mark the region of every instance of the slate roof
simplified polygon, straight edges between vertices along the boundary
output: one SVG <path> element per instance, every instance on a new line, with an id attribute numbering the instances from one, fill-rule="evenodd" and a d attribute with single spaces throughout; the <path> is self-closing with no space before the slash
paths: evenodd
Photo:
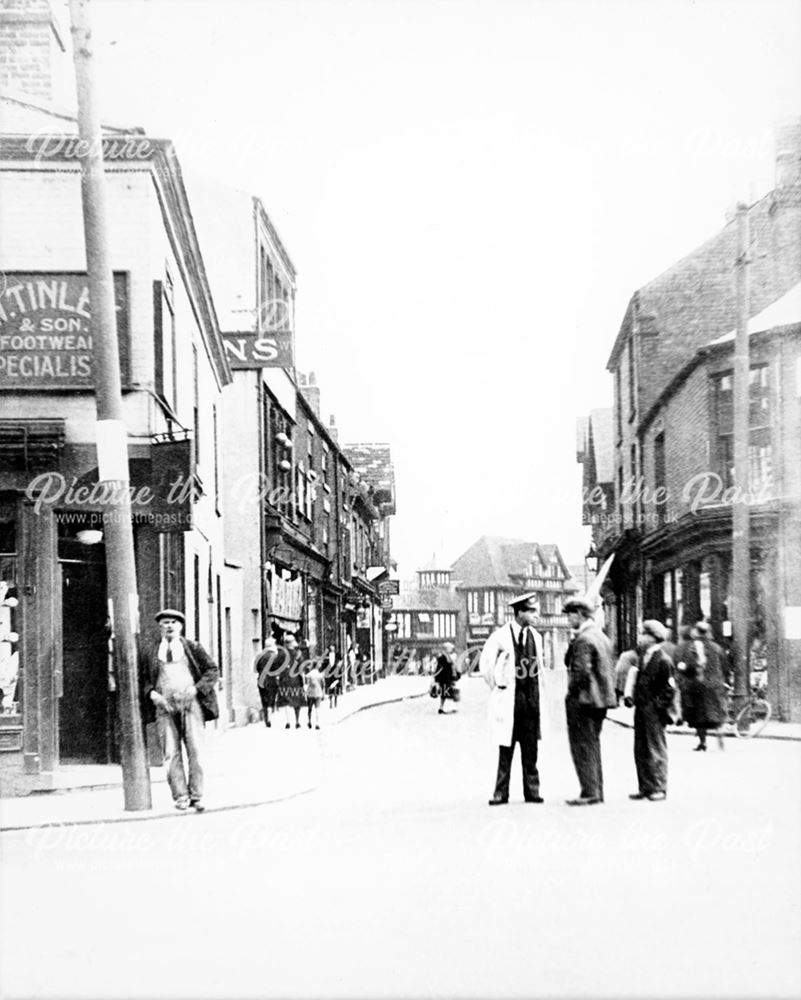
<path id="1" fill-rule="evenodd" d="M 452 579 L 460 589 L 475 588 L 503 588 L 511 590 L 520 590 L 520 583 L 514 578 L 526 575 L 533 559 L 537 557 L 546 565 L 553 557 L 557 558 L 566 574 L 567 568 L 556 544 L 540 544 L 519 539 L 494 536 L 482 536 L 452 565 Z"/>
<path id="2" fill-rule="evenodd" d="M 362 443 L 342 445 L 342 450 L 346 458 L 364 481 L 372 488 L 374 502 L 380 505 L 383 513 L 395 513 L 395 491 L 394 468 L 392 463 L 390 445 L 386 443 Z"/>
<path id="3" fill-rule="evenodd" d="M 749 319 L 748 326 L 749 336 L 780 327 L 798 324 L 801 320 L 801 281 L 783 295 L 760 312 Z M 736 337 L 736 329 L 716 339 L 709 346 L 733 341 Z"/>
<path id="4" fill-rule="evenodd" d="M 646 412 L 673 377 L 677 369 L 700 348 L 725 335 L 736 326 L 737 314 L 736 280 L 738 251 L 738 223 L 733 219 L 711 238 L 634 293 L 630 300 L 607 365 L 608 370 L 614 371 L 619 363 L 619 356 L 633 331 L 638 330 L 643 346 L 639 363 L 639 406 Z M 750 242 L 749 295 L 751 316 L 760 313 L 795 286 L 801 276 L 801 202 L 796 186 L 776 189 L 749 207 Z"/>

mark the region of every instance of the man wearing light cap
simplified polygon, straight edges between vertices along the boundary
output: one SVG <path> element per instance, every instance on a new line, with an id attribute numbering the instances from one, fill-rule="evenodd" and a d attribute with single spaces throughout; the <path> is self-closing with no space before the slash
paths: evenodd
<path id="1" fill-rule="evenodd" d="M 539 670 L 542 663 L 542 639 L 533 626 L 539 612 L 538 594 L 529 592 L 509 602 L 515 614 L 515 620 L 495 630 L 488 638 L 481 653 L 480 670 L 490 689 L 489 710 L 490 734 L 493 743 L 498 746 L 498 763 L 495 789 L 489 804 L 493 806 L 508 803 L 510 777 L 515 743 L 520 743 L 524 800 L 530 803 L 541 803 L 537 762 L 540 734 Z"/>
<path id="2" fill-rule="evenodd" d="M 563 607 L 576 634 L 569 647 L 565 659 L 568 670 L 568 686 L 565 704 L 568 733 L 571 754 L 580 784 L 580 797 L 568 800 L 568 805 L 577 806 L 599 804 L 604 800 L 600 736 L 607 710 L 617 705 L 612 649 L 609 640 L 594 620 L 594 603 L 583 597 L 573 597 Z"/>
<path id="3" fill-rule="evenodd" d="M 161 640 L 142 651 L 140 668 L 143 685 L 143 704 L 150 717 L 156 716 L 168 782 L 177 809 L 185 812 L 191 805 L 198 813 L 203 811 L 203 772 L 201 762 L 201 739 L 204 722 L 218 718 L 219 713 L 215 689 L 218 678 L 218 668 L 200 644 L 186 639 L 182 636 L 185 619 L 183 612 L 167 607 L 154 616 L 160 627 Z M 184 769 L 183 749 L 186 750 L 188 777 Z"/>
<path id="4" fill-rule="evenodd" d="M 641 627 L 638 643 L 640 662 L 632 697 L 625 699 L 628 706 L 634 705 L 634 755 L 639 787 L 637 792 L 630 795 L 630 799 L 660 801 L 666 798 L 668 761 L 665 727 L 670 720 L 670 711 L 676 691 L 672 661 L 662 647 L 667 635 L 667 629 L 658 620 L 646 620 Z"/>

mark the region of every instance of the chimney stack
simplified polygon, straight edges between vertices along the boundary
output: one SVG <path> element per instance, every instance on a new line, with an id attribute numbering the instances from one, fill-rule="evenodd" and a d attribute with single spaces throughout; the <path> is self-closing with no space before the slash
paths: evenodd
<path id="1" fill-rule="evenodd" d="M 320 390 L 316 382 L 316 376 L 314 372 L 311 372 L 306 376 L 299 375 L 299 388 L 304 398 L 318 418 L 320 418 Z"/>
<path id="2" fill-rule="evenodd" d="M 775 130 L 775 188 L 784 188 L 796 186 L 801 184 L 801 117 L 786 118 L 778 123 Z"/>
<path id="3" fill-rule="evenodd" d="M 338 429 L 335 421 L 335 417 L 332 413 L 329 417 L 329 426 L 328 431 L 330 436 L 334 442 L 338 442 Z"/>
<path id="4" fill-rule="evenodd" d="M 54 79 L 64 73 L 66 48 L 63 34 L 53 13 L 50 0 L 0 0 L 0 93 L 21 98 L 26 97 L 43 105 L 51 105 L 54 97 Z"/>

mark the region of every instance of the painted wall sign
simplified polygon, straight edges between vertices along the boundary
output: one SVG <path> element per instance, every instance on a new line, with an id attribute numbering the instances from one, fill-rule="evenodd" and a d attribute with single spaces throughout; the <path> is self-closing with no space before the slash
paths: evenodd
<path id="1" fill-rule="evenodd" d="M 293 333 L 285 329 L 256 334 L 250 333 L 223 333 L 227 358 L 232 369 L 256 369 L 274 367 L 289 368 L 294 365 Z"/>
<path id="2" fill-rule="evenodd" d="M 3 272 L 0 276 L 0 389 L 11 390 L 62 391 L 66 389 L 91 389 L 93 385 L 92 359 L 94 330 L 92 323 L 87 276 L 79 273 Z M 125 273 L 114 273 L 114 286 L 122 384 L 129 382 L 129 336 L 127 279 Z"/>

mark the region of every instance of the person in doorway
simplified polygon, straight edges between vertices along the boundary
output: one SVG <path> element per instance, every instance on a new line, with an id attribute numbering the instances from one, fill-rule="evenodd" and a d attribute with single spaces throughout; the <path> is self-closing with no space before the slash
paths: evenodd
<path id="1" fill-rule="evenodd" d="M 604 799 L 600 737 L 607 710 L 617 705 L 611 643 L 594 620 L 594 605 L 585 598 L 575 597 L 565 603 L 564 608 L 575 634 L 564 659 L 568 670 L 568 683 L 565 703 L 569 743 L 572 757 L 580 785 L 580 796 L 566 801 L 573 806 L 601 804 Z"/>
<path id="2" fill-rule="evenodd" d="M 538 594 L 529 593 L 514 599 L 510 604 L 515 616 L 513 621 L 495 630 L 486 641 L 480 657 L 480 671 L 490 689 L 489 709 L 491 740 L 498 748 L 498 762 L 495 789 L 488 803 L 493 806 L 508 803 L 510 776 L 515 744 L 520 744 L 524 800 L 530 803 L 542 803 L 537 765 L 538 744 L 541 734 L 540 721 L 539 670 L 542 660 L 542 638 L 533 626 L 539 614 Z"/>
<path id="3" fill-rule="evenodd" d="M 217 666 L 202 646 L 183 637 L 185 618 L 183 612 L 167 608 L 155 615 L 161 632 L 159 641 L 145 648 L 141 655 L 140 670 L 143 681 L 143 705 L 156 716 L 168 782 L 176 809 L 184 811 L 192 806 L 198 813 L 203 811 L 203 776 L 201 743 L 204 723 L 219 717 L 216 689 L 219 674 Z M 185 750 L 188 776 L 184 768 L 183 754 Z"/>
<path id="4" fill-rule="evenodd" d="M 437 714 L 447 714 L 444 707 L 446 700 L 453 697 L 453 687 L 457 678 L 455 666 L 456 657 L 454 644 L 446 641 L 442 646 L 442 651 L 436 660 L 433 678 L 439 689 L 440 704 Z"/>
<path id="5" fill-rule="evenodd" d="M 630 799 L 658 801 L 666 799 L 668 761 L 665 729 L 670 719 L 669 711 L 676 692 L 672 662 L 661 646 L 667 634 L 665 627 L 658 620 L 648 620 L 643 623 L 638 640 L 640 661 L 632 696 L 626 699 L 627 707 L 634 707 L 634 755 L 638 781 L 638 791 L 630 795 Z"/>
<path id="6" fill-rule="evenodd" d="M 312 661 L 311 666 L 305 676 L 305 683 L 306 701 L 308 713 L 308 728 L 320 729 L 320 719 L 319 710 L 324 696 L 324 680 L 322 672 L 316 662 Z"/>
<path id="7" fill-rule="evenodd" d="M 285 729 L 292 729 L 291 720 L 294 712 L 295 728 L 300 728 L 300 716 L 301 708 L 305 704 L 304 681 L 302 669 L 302 653 L 294 633 L 286 632 L 283 638 L 283 648 L 285 656 L 279 675 L 278 693 L 276 705 L 285 709 Z"/>
<path id="8" fill-rule="evenodd" d="M 683 716 L 688 725 L 696 729 L 699 742 L 694 749 L 702 752 L 707 750 L 706 738 L 708 730 L 718 730 L 725 718 L 725 683 L 723 669 L 724 657 L 723 650 L 711 639 L 709 623 L 700 620 L 692 629 L 689 638 L 678 650 L 676 668 L 682 680 Z M 724 749 L 723 735 L 718 731 L 717 735 L 719 748 Z"/>
<path id="9" fill-rule="evenodd" d="M 271 727 L 271 716 L 275 711 L 279 688 L 279 678 L 286 655 L 285 651 L 279 648 L 274 637 L 270 636 L 265 640 L 265 645 L 254 661 L 254 667 L 257 677 L 257 684 L 263 712 L 263 719 L 266 727 Z"/>

